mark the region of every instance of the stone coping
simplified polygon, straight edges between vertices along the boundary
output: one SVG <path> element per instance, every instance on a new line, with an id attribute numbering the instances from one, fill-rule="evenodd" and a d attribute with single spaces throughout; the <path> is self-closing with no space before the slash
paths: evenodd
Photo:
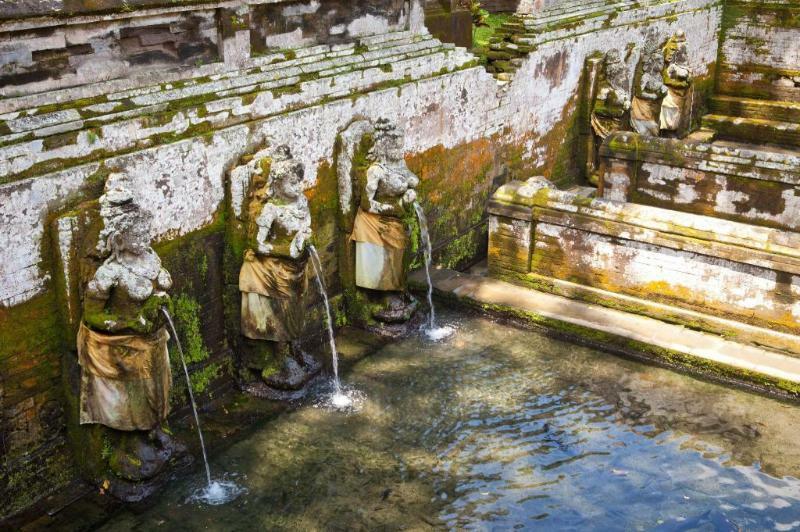
<path id="1" fill-rule="evenodd" d="M 740 262 L 800 274 L 800 233 L 791 232 L 643 205 L 600 199 L 590 199 L 568 192 L 552 189 L 544 178 L 532 178 L 526 182 L 514 181 L 498 189 L 489 204 L 489 213 L 527 221 L 548 219 L 547 211 L 557 213 L 553 223 L 583 228 L 592 232 L 624 237 L 702 254 L 728 258 Z"/>
<path id="2" fill-rule="evenodd" d="M 770 151 L 758 149 L 757 145 L 749 146 L 729 146 L 710 143 L 646 136 L 629 132 L 619 132 L 611 135 L 601 146 L 599 152 L 601 157 L 646 162 L 713 173 L 796 185 L 800 185 L 800 153 Z"/>

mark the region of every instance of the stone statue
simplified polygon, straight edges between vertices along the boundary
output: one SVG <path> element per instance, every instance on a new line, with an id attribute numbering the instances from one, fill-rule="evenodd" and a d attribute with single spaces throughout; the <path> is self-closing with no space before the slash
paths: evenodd
<path id="1" fill-rule="evenodd" d="M 170 275 L 161 265 L 160 258 L 150 246 L 150 216 L 134 202 L 130 191 L 117 183 L 122 177 L 113 173 L 109 178 L 105 194 L 100 198 L 101 213 L 105 226 L 100 235 L 100 246 L 111 254 L 97 270 L 85 290 L 83 320 L 79 334 L 79 360 L 82 368 L 81 423 L 97 423 L 119 430 L 149 430 L 160 426 L 168 414 L 171 377 L 167 347 L 168 336 L 160 309 L 170 303 L 166 291 L 173 285 Z"/>
<path id="2" fill-rule="evenodd" d="M 420 181 L 407 167 L 403 154 L 403 134 L 391 123 L 382 119 L 376 126 L 373 146 L 369 154 L 370 164 L 366 173 L 366 183 L 360 207 L 356 217 L 352 240 L 356 242 L 356 285 L 362 288 L 386 291 L 399 291 L 405 289 L 405 273 L 403 267 L 403 259 L 408 240 L 406 228 L 402 220 L 408 207 L 412 206 L 416 198 L 415 188 Z"/>
<path id="3" fill-rule="evenodd" d="M 286 146 L 279 146 L 271 157 L 257 161 L 259 167 L 267 169 L 268 176 L 255 176 L 249 208 L 248 248 L 239 275 L 239 289 L 241 293 L 241 332 L 248 341 L 248 367 L 260 371 L 263 382 L 272 388 L 287 391 L 298 391 L 320 370 L 320 365 L 299 347 L 305 325 L 305 297 L 308 287 L 307 269 L 308 255 L 307 246 L 311 233 L 311 216 L 307 200 L 303 193 L 304 166 L 293 159 L 290 149 Z M 250 387 L 257 394 L 259 389 Z"/>
<path id="4" fill-rule="evenodd" d="M 416 307 L 416 302 L 406 291 L 407 250 L 410 230 L 404 220 L 413 210 L 419 178 L 409 170 L 404 158 L 404 135 L 395 125 L 387 120 L 380 120 L 375 124 L 373 136 L 374 143 L 368 154 L 368 165 L 350 240 L 355 242 L 355 285 L 360 288 L 378 292 L 375 296 L 384 300 L 378 304 L 373 315 L 378 321 L 396 323 L 408 321 Z"/>
<path id="5" fill-rule="evenodd" d="M 169 339 L 161 308 L 169 305 L 170 299 L 166 292 L 172 285 L 171 277 L 150 245 L 150 215 L 136 203 L 121 174 L 111 174 L 108 179 L 104 195 L 100 199 L 100 213 L 104 223 L 97 249 L 108 257 L 96 271 L 84 291 L 83 316 L 78 335 L 78 360 L 81 371 L 79 407 L 80 425 L 101 425 L 115 430 L 104 432 L 103 441 L 113 442 L 106 465 L 115 476 L 108 489 L 123 500 L 136 500 L 152 491 L 154 479 L 169 463 L 185 453 L 185 447 L 170 437 L 166 425 L 172 381 L 167 343 Z"/>
<path id="6" fill-rule="evenodd" d="M 687 97 L 692 88 L 692 77 L 691 70 L 688 64 L 688 53 L 685 33 L 681 31 L 670 38 L 664 48 L 663 52 L 665 63 L 663 71 L 663 80 L 668 92 L 662 103 L 660 117 L 660 128 L 663 134 L 675 136 L 686 130 L 692 124 L 688 124 L 688 115 L 691 111 L 687 109 Z"/>
<path id="7" fill-rule="evenodd" d="M 663 81 L 664 57 L 658 43 L 658 34 L 652 31 L 648 36 L 637 71 L 635 87 L 635 93 L 632 104 L 631 117 L 631 124 L 634 130 L 643 135 L 658 136 L 660 129 L 660 120 L 661 104 L 668 91 Z"/>
<path id="8" fill-rule="evenodd" d="M 593 159 L 591 167 L 593 174 L 597 167 L 597 147 L 613 132 L 628 129 L 628 116 L 631 106 L 630 81 L 627 67 L 618 50 L 612 49 L 606 54 L 604 59 L 602 73 L 598 82 L 597 91 L 592 107 L 591 120 L 592 131 L 596 138 L 591 155 Z"/>

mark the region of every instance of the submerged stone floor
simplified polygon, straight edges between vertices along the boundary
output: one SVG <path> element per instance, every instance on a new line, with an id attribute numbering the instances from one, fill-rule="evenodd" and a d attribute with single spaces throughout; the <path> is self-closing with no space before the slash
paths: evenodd
<path id="1" fill-rule="evenodd" d="M 440 295 L 504 314 L 521 317 L 534 323 L 562 331 L 568 336 L 597 341 L 612 350 L 620 350 L 635 354 L 653 353 L 655 358 L 685 370 L 694 368 L 710 376 L 727 380 L 726 375 L 715 371 L 704 371 L 702 360 L 717 370 L 719 366 L 733 368 L 727 375 L 733 379 L 742 378 L 740 383 L 746 386 L 752 385 L 771 392 L 794 395 L 795 388 L 800 389 L 800 358 L 774 350 L 746 344 L 640 315 L 620 311 L 525 288 L 486 276 L 484 269 L 479 266 L 467 274 L 441 268 L 431 272 L 432 283 Z M 762 334 L 770 334 L 796 342 L 795 337 L 761 329 Z M 757 382 L 761 376 L 782 383 L 777 387 Z M 742 323 L 728 322 L 741 329 L 759 329 Z M 423 276 L 418 273 L 413 278 L 414 282 L 421 284 L 425 282 Z M 672 354 L 678 357 L 687 356 L 691 359 L 670 359 Z"/>
<path id="2" fill-rule="evenodd" d="M 338 340 L 349 366 L 344 383 L 364 394 L 358 411 L 346 413 L 315 407 L 313 401 L 266 421 L 254 422 L 247 431 L 219 446 L 219 427 L 232 412 L 203 413 L 209 432 L 218 434 L 211 460 L 212 471 L 233 477 L 250 491 L 225 507 L 203 507 L 186 502 L 187 495 L 204 480 L 199 469 L 182 477 L 144 506 L 100 509 L 87 497 L 56 515 L 50 523 L 74 529 L 133 530 L 244 529 L 295 530 L 431 529 L 541 527 L 545 529 L 664 530 L 710 527 L 721 529 L 791 529 L 800 523 L 800 448 L 795 431 L 800 413 L 788 403 L 717 385 L 508 326 L 491 319 L 444 311 L 441 321 L 457 329 L 451 338 L 437 344 L 420 336 L 382 345 L 349 331 Z"/>

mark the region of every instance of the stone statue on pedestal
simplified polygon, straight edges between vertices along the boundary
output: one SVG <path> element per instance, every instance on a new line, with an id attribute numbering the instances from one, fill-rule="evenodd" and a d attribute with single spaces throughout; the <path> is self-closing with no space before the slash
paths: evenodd
<path id="1" fill-rule="evenodd" d="M 404 158 L 404 136 L 396 126 L 387 120 L 380 120 L 374 125 L 373 144 L 367 155 L 368 166 L 363 179 L 363 185 L 350 239 L 355 245 L 355 287 L 369 291 L 366 295 L 372 305 L 372 318 L 383 323 L 406 323 L 412 316 L 418 302 L 406 292 L 406 276 L 409 262 L 407 252 L 410 244 L 408 219 L 413 210 L 419 178 L 409 170 Z"/>
<path id="2" fill-rule="evenodd" d="M 161 308 L 169 305 L 170 299 L 166 292 L 172 285 L 171 277 L 150 245 L 150 215 L 135 202 L 130 191 L 124 186 L 122 174 L 112 174 L 107 180 L 105 193 L 100 199 L 100 213 L 104 223 L 97 248 L 108 257 L 96 271 L 84 290 L 83 311 L 77 342 L 80 371 L 79 421 L 81 425 L 101 425 L 116 431 L 113 438 L 107 433 L 104 437 L 115 442 L 108 452 L 108 467 L 117 478 L 109 483 L 112 492 L 124 499 L 134 500 L 150 491 L 147 482 L 163 470 L 169 461 L 186 450 L 172 439 L 166 426 L 172 380 L 167 343 L 169 338 Z"/>
<path id="3" fill-rule="evenodd" d="M 321 365 L 299 347 L 305 325 L 305 297 L 308 287 L 307 267 L 308 259 L 307 243 L 311 235 L 311 217 L 307 200 L 303 193 L 304 167 L 294 159 L 288 146 L 279 146 L 271 157 L 261 159 L 257 163 L 268 175 L 254 175 L 249 211 L 248 244 L 239 276 L 239 289 L 241 293 L 241 331 L 245 339 L 245 363 L 249 369 L 258 371 L 264 384 L 273 389 L 286 392 L 298 392 L 321 369 Z M 261 395 L 271 395 L 263 386 L 251 385 L 247 389 Z"/>

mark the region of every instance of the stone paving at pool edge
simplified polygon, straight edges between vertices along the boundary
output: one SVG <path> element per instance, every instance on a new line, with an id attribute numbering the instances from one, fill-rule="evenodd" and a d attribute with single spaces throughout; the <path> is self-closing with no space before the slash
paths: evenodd
<path id="1" fill-rule="evenodd" d="M 646 317 L 569 299 L 519 286 L 487 277 L 442 269 L 432 271 L 431 276 L 436 292 L 486 305 L 533 313 L 547 319 L 555 320 L 621 337 L 711 362 L 793 383 L 800 383 L 800 359 L 769 350 L 728 340 L 721 337 Z M 417 271 L 411 277 L 411 283 L 421 286 L 425 283 L 424 272 Z"/>

